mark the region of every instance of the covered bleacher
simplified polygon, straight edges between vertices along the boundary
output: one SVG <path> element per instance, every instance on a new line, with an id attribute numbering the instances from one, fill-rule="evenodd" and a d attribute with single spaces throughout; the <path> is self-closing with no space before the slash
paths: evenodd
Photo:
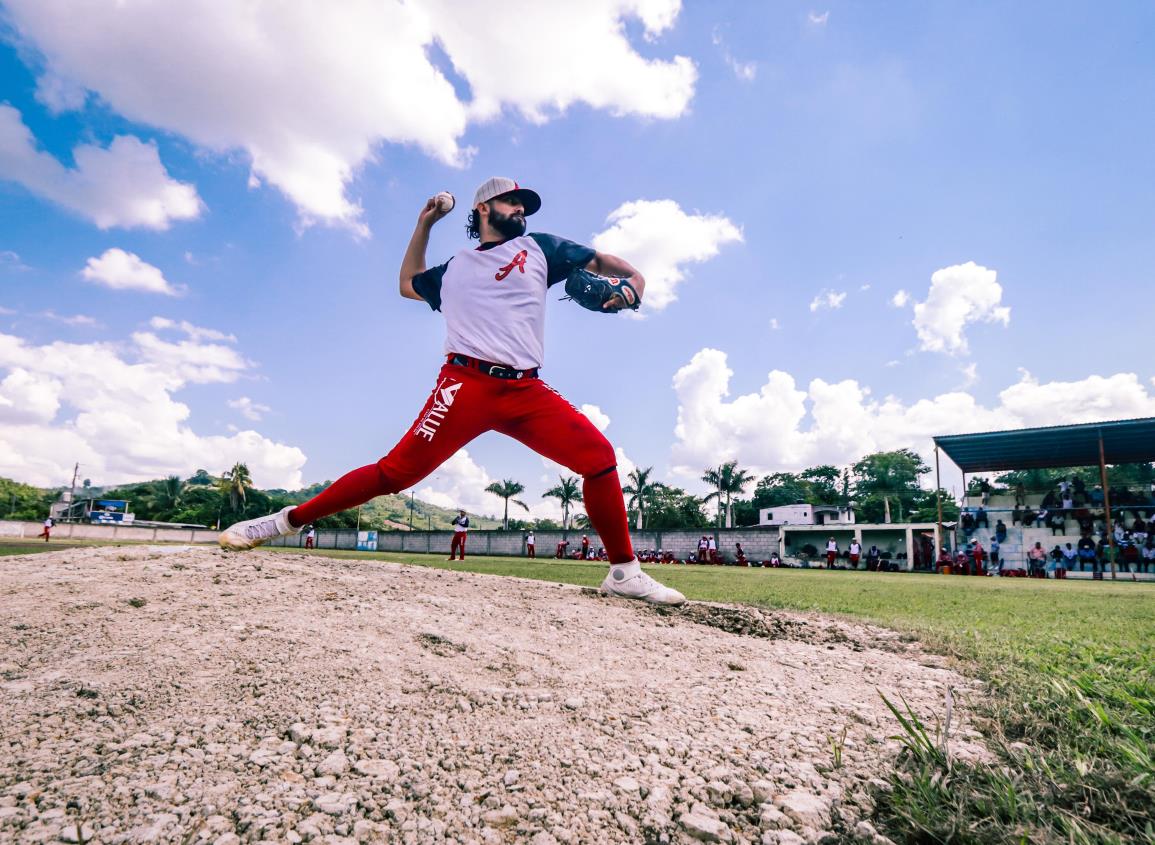
<path id="1" fill-rule="evenodd" d="M 999 518 L 1007 527 L 1006 540 L 1001 543 L 1000 556 L 1009 561 L 1025 561 L 1028 551 L 1038 542 L 1047 552 L 1057 545 L 1063 548 L 1070 542 L 1075 549 L 1092 525 L 1093 539 L 1104 541 L 1098 563 L 1115 577 L 1122 558 L 1135 553 L 1124 546 L 1132 542 L 1129 533 L 1123 543 L 1116 542 L 1116 524 L 1119 520 L 1144 523 L 1155 513 L 1155 492 L 1149 484 L 1146 490 L 1117 492 L 1114 503 L 1106 467 L 1124 464 L 1148 464 L 1155 460 L 1155 417 L 1081 424 L 933 437 L 936 447 L 936 488 L 940 488 L 939 477 L 939 452 L 949 457 L 963 473 L 963 490 L 967 491 L 967 476 L 979 473 L 1094 466 L 1099 467 L 1099 483 L 1077 507 L 1044 507 L 1045 491 L 992 491 L 988 496 L 964 495 L 963 511 L 973 516 L 982 506 L 988 524 L 975 527 L 969 536 L 989 547 Z M 1154 578 L 1143 559 L 1138 566 L 1130 569 L 1130 577 Z M 1012 517 L 1038 514 L 1041 510 L 1047 513 L 1044 523 L 1034 520 L 1027 526 Z"/>

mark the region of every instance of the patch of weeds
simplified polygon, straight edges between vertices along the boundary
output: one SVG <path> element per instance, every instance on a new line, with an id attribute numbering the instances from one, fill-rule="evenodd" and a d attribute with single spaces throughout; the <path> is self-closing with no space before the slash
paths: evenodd
<path id="1" fill-rule="evenodd" d="M 85 687 L 81 687 L 76 690 L 76 696 L 80 698 L 89 699 L 96 699 L 100 695 L 98 691 Z"/>
<path id="2" fill-rule="evenodd" d="M 133 597 L 135 598 L 130 598 L 127 602 L 129 605 L 135 608 L 139 608 L 143 607 L 147 604 L 147 600 L 143 598 L 137 597 Z"/>
<path id="3" fill-rule="evenodd" d="M 182 571 L 188 568 L 185 564 L 177 562 L 172 563 L 172 569 L 178 571 Z"/>
<path id="4" fill-rule="evenodd" d="M 836 737 L 832 736 L 828 737 L 828 741 L 832 751 L 832 765 L 834 769 L 838 769 L 842 768 L 843 760 L 843 752 L 848 731 L 848 727 L 844 726 L 840 734 Z"/>
<path id="5" fill-rule="evenodd" d="M 466 645 L 455 643 L 440 635 L 433 633 L 423 633 L 418 635 L 417 640 L 422 645 L 439 656 L 450 656 L 455 653 L 464 653 L 466 650 Z"/>

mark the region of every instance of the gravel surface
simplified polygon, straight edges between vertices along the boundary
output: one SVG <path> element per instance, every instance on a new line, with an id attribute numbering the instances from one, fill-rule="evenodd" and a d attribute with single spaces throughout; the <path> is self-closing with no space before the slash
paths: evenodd
<path id="1" fill-rule="evenodd" d="M 876 691 L 905 699 L 920 713 L 940 712 L 948 686 L 956 692 L 952 754 L 984 756 L 978 734 L 966 727 L 966 692 L 978 687 L 890 631 L 821 617 L 696 603 L 666 612 L 569 586 L 363 561 L 268 553 L 226 554 L 208 548 L 86 548 L 0 560 L 0 842 L 203 843 L 234 845 L 241 842 L 688 843 L 888 842 L 867 823 L 870 790 L 898 754 L 897 727 Z M 833 747 L 846 732 L 837 769 Z"/>

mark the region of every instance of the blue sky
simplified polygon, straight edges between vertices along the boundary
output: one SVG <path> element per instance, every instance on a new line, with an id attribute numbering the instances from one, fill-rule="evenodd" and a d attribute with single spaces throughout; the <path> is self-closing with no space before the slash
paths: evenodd
<path id="1" fill-rule="evenodd" d="M 545 204 L 530 226 L 619 253 L 643 270 L 651 287 L 640 319 L 589 314 L 566 302 L 549 303 L 545 378 L 595 419 L 619 449 L 622 469 L 654 465 L 657 478 L 698 490 L 701 469 L 734 458 L 757 473 L 852 461 L 870 451 L 911 446 L 928 455 L 931 434 L 1155 415 L 1155 368 L 1145 342 L 1155 315 L 1155 163 L 1155 9 L 1144 3 L 890 4 L 678 3 L 673 0 L 605 0 L 589 4 L 511 3 L 500 20 L 446 1 L 351 3 L 334 12 L 206 0 L 177 5 L 15 0 L 0 7 L 0 473 L 38 484 L 66 484 L 77 460 L 83 476 L 103 484 L 248 461 L 260 486 L 290 486 L 332 478 L 383 455 L 407 427 L 432 384 L 444 335 L 439 315 L 396 294 L 396 272 L 420 204 L 439 189 L 457 194 L 458 209 L 435 229 L 429 259 L 439 263 L 465 244 L 463 218 L 476 184 L 497 173 L 538 189 Z M 493 479 L 520 479 L 537 513 L 551 512 L 538 497 L 559 471 L 516 444 L 489 434 L 417 488 L 423 498 L 493 512 L 499 503 L 479 491 Z"/>

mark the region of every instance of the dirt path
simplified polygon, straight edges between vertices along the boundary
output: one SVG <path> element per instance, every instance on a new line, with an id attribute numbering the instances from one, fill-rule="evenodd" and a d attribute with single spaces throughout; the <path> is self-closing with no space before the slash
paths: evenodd
<path id="1" fill-rule="evenodd" d="M 527 842 L 532 843 L 885 841 L 859 822 L 866 787 L 896 755 L 895 724 L 876 692 L 905 697 L 920 713 L 941 710 L 945 690 L 975 687 L 888 631 L 808 616 L 694 604 L 667 613 L 567 586 L 362 561 L 275 554 L 228 555 L 202 548 L 87 548 L 0 560 L 0 842 L 328 842 Z M 956 713 L 955 753 L 983 753 Z M 846 730 L 840 768 L 834 769 L 831 739 Z"/>

